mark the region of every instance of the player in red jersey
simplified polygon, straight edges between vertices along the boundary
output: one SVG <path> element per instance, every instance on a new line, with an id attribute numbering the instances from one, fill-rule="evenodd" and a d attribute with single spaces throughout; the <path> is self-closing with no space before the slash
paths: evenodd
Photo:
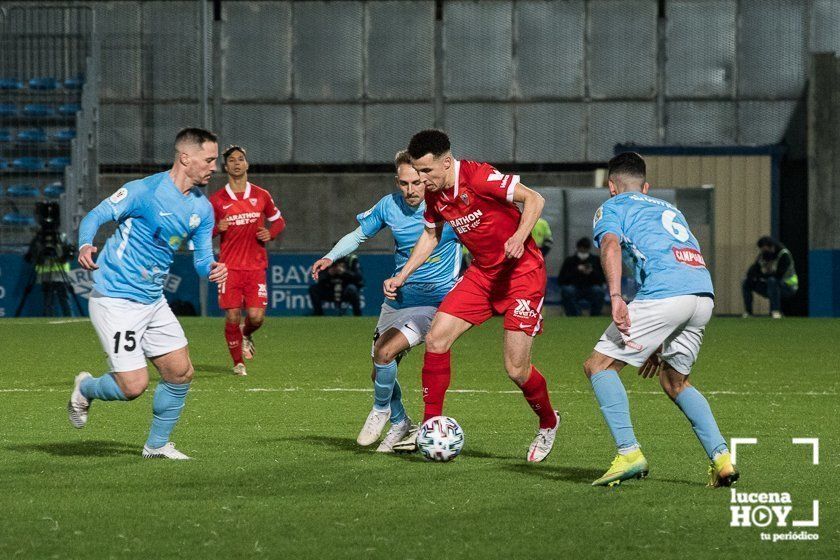
<path id="1" fill-rule="evenodd" d="M 504 175 L 488 164 L 465 160 L 458 161 L 451 155 L 449 137 L 440 130 L 425 130 L 413 136 L 408 148 L 412 163 L 425 184 L 426 226 L 409 259 L 399 274 L 384 282 L 385 297 L 393 298 L 409 276 L 429 257 L 439 240 L 444 222 L 448 222 L 473 256 L 472 264 L 442 302 L 427 334 L 422 379 L 425 408 L 424 420 L 442 414 L 444 397 L 451 378 L 450 348 L 461 335 L 473 326 L 481 324 L 495 314 L 504 314 L 504 362 L 508 375 L 521 389 L 527 401 L 539 418 L 539 430 L 528 451 L 527 461 L 538 462 L 547 457 L 553 446 L 560 417 L 551 404 L 545 379 L 531 362 L 531 349 L 534 336 L 540 333 L 542 326 L 541 310 L 545 294 L 546 272 L 543 257 L 530 234 L 542 211 L 544 200 L 539 194 L 521 184 L 517 175 Z M 409 441 L 393 449 L 410 449 L 413 443 Z M 522 211 L 513 203 L 523 203 Z"/>
<path id="2" fill-rule="evenodd" d="M 255 350 L 251 335 L 262 325 L 268 300 L 266 270 L 268 262 L 265 244 L 273 239 L 285 229 L 285 222 L 268 191 L 248 182 L 247 172 L 249 167 L 244 148 L 232 144 L 223 154 L 224 168 L 230 178 L 227 185 L 210 196 L 217 224 L 213 235 L 221 235 L 221 252 L 230 264 L 227 281 L 219 285 L 219 306 L 226 311 L 225 336 L 234 365 L 233 374 L 240 376 L 248 375 L 242 358 L 253 359 Z M 247 312 L 243 325 L 241 309 L 244 305 Z M 271 224 L 267 229 L 264 225 L 264 219 Z"/>

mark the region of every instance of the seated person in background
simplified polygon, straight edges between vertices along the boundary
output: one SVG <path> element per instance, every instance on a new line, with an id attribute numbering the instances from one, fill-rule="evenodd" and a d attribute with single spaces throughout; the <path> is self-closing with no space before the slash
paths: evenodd
<path id="1" fill-rule="evenodd" d="M 323 302 L 333 302 L 340 313 L 342 303 L 349 303 L 352 307 L 354 316 L 361 316 L 360 295 L 361 289 L 364 285 L 362 272 L 358 257 L 354 253 L 333 262 L 327 269 L 320 274 L 317 283 L 309 287 L 309 293 L 313 308 L 313 316 L 323 316 Z"/>
<path id="2" fill-rule="evenodd" d="M 601 316 L 605 293 L 604 286 L 605 278 L 599 257 L 591 254 L 592 243 L 589 238 L 583 237 L 576 244 L 577 253 L 567 257 L 562 264 L 558 279 L 561 291 L 562 302 L 567 316 L 577 316 L 581 314 L 580 302 L 585 301 L 589 302 L 591 316 Z"/>
<path id="3" fill-rule="evenodd" d="M 795 295 L 798 289 L 798 279 L 791 253 L 786 247 L 769 236 L 764 236 L 757 241 L 759 253 L 755 263 L 747 270 L 747 276 L 742 285 L 743 297 L 745 310 L 744 317 L 750 317 L 753 313 L 753 292 L 769 299 L 771 312 L 771 316 L 775 319 L 781 318 L 781 300 Z"/>
<path id="4" fill-rule="evenodd" d="M 532 231 L 532 236 L 543 255 L 545 258 L 553 245 L 552 233 L 548 222 L 543 218 L 539 218 Z"/>

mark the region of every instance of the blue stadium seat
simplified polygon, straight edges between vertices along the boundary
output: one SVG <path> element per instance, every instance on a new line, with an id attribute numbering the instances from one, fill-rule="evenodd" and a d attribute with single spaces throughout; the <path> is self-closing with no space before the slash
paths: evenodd
<path id="1" fill-rule="evenodd" d="M 34 143 L 42 143 L 47 141 L 47 134 L 43 129 L 37 128 L 32 129 L 27 129 L 20 131 L 17 135 L 17 139 L 19 142 Z"/>
<path id="2" fill-rule="evenodd" d="M 27 198 L 40 197 L 40 192 L 38 188 L 29 184 L 15 184 L 9 186 L 6 190 L 6 196 L 18 198 Z"/>
<path id="3" fill-rule="evenodd" d="M 49 184 L 44 187 L 43 192 L 44 196 L 51 198 L 57 198 L 65 192 L 64 185 L 60 182 L 54 182 Z"/>
<path id="4" fill-rule="evenodd" d="M 36 222 L 33 216 L 28 216 L 15 212 L 11 212 L 4 215 L 1 222 L 5 225 L 14 226 L 34 226 Z"/>
<path id="5" fill-rule="evenodd" d="M 39 77 L 30 79 L 28 83 L 30 89 L 37 90 L 53 90 L 58 89 L 59 83 L 57 79 L 53 77 Z"/>
<path id="6" fill-rule="evenodd" d="M 64 80 L 63 85 L 65 89 L 76 90 L 81 90 L 85 82 L 84 76 L 78 76 L 76 77 L 68 78 Z"/>
<path id="7" fill-rule="evenodd" d="M 23 84 L 20 80 L 13 78 L 0 78 L 0 90 L 17 90 L 23 88 Z"/>
<path id="8" fill-rule="evenodd" d="M 46 167 L 46 163 L 42 158 L 34 157 L 20 157 L 12 160 L 12 168 L 27 171 L 38 171 L 42 170 Z"/>
<path id="9" fill-rule="evenodd" d="M 52 106 L 41 104 L 26 104 L 23 110 L 23 114 L 28 117 L 49 117 L 55 115 L 55 110 Z"/>
<path id="10" fill-rule="evenodd" d="M 0 171 L 5 170 L 9 168 L 9 163 L 4 159 L 0 159 Z"/>
<path id="11" fill-rule="evenodd" d="M 11 142 L 12 140 L 12 134 L 10 130 L 8 129 L 0 129 L 0 142 Z"/>
<path id="12" fill-rule="evenodd" d="M 65 116 L 73 116 L 81 110 L 81 105 L 74 103 L 63 104 L 63 105 L 59 106 L 58 111 L 60 115 Z"/>
<path id="13" fill-rule="evenodd" d="M 75 129 L 65 129 L 54 132 L 51 136 L 54 141 L 63 142 L 68 142 L 72 140 L 76 137 L 76 133 Z"/>
<path id="14" fill-rule="evenodd" d="M 47 164 L 50 169 L 62 170 L 67 166 L 71 165 L 71 159 L 68 157 L 54 157 L 50 158 Z"/>
<path id="15" fill-rule="evenodd" d="M 0 103 L 0 117 L 12 117 L 17 116 L 18 112 L 17 106 L 12 103 Z"/>

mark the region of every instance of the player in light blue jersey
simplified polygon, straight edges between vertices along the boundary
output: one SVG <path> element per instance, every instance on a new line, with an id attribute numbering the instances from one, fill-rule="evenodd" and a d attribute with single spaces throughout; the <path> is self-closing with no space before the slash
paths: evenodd
<path id="1" fill-rule="evenodd" d="M 689 381 L 689 374 L 699 352 L 705 328 L 712 315 L 714 300 L 712 281 L 698 244 L 681 212 L 668 202 L 649 196 L 645 162 L 637 153 L 619 154 L 609 162 L 609 189 L 612 197 L 597 210 L 593 222 L 593 238 L 601 250 L 601 260 L 610 291 L 613 321 L 583 366 L 618 449 L 610 469 L 592 485 L 613 485 L 630 478 L 644 478 L 648 472 L 648 464 L 634 435 L 626 392 L 618 374 L 627 363 L 640 368 L 639 374 L 646 378 L 658 375 L 662 388 L 687 417 L 710 460 L 710 487 L 731 486 L 740 476 L 732 464 L 728 448 L 705 398 Z M 635 299 L 628 305 L 623 301 L 621 292 L 622 254 L 626 264 L 633 269 L 640 288 Z"/>
<path id="2" fill-rule="evenodd" d="M 186 242 L 194 247 L 194 262 L 197 272 L 215 282 L 223 282 L 227 275 L 225 264 L 215 262 L 212 248 L 213 210 L 208 200 L 198 187 L 206 186 L 215 168 L 218 152 L 216 135 L 202 129 L 188 128 L 178 133 L 175 143 L 176 159 L 171 170 L 128 183 L 98 205 L 81 222 L 79 234 L 79 263 L 87 270 L 94 270 L 94 284 L 89 303 L 90 317 L 108 359 L 111 371 L 97 378 L 84 371 L 76 377 L 68 408 L 70 422 L 78 429 L 86 426 L 91 400 L 116 401 L 134 400 L 148 387 L 147 358 L 152 361 L 162 377 L 153 397 L 153 421 L 141 456 L 148 458 L 189 459 L 168 439 L 180 416 L 193 374 L 185 334 L 162 294 L 164 280 L 169 271 L 175 251 Z M 94 263 L 94 238 L 99 227 L 110 220 L 118 223 L 116 231 L 107 241 L 100 257 Z"/>
<path id="3" fill-rule="evenodd" d="M 400 386 L 396 378 L 398 361 L 410 348 L 423 342 L 439 304 L 455 283 L 459 275 L 461 255 L 460 246 L 453 230 L 446 225 L 440 242 L 432 254 L 403 287 L 395 300 L 387 300 L 382 305 L 371 354 L 373 359 L 374 405 L 356 441 L 366 447 L 376 442 L 389 418 L 392 426 L 376 451 L 392 452 L 396 444 L 408 436 L 414 427 L 402 404 Z M 386 227 L 391 229 L 395 242 L 395 275 L 405 265 L 424 227 L 425 188 L 406 151 L 401 151 L 395 156 L 396 180 L 399 191 L 385 196 L 371 209 L 357 216 L 359 227 L 341 239 L 327 255 L 313 264 L 312 273 L 315 279 L 336 260 L 352 252 L 362 243 Z"/>

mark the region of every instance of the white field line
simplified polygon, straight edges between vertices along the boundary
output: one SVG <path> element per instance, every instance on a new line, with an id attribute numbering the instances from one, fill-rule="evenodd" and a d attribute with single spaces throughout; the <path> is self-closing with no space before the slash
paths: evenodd
<path id="1" fill-rule="evenodd" d="M 832 391 L 778 392 L 740 391 L 725 390 L 717 391 L 703 391 L 704 395 L 723 396 L 791 396 L 836 397 L 839 393 Z M 245 388 L 242 392 L 251 393 L 279 393 L 302 392 L 353 393 L 372 393 L 372 388 L 313 388 L 286 387 L 282 388 Z M 68 384 L 68 389 L 46 388 L 0 388 L 0 394 L 7 393 L 68 393 L 72 384 Z M 502 390 L 462 389 L 449 389 L 447 393 L 464 394 L 486 394 L 490 395 L 521 394 L 520 390 Z M 237 392 L 235 389 L 212 389 L 200 388 L 190 388 L 190 392 L 223 393 Z M 591 394 L 590 390 L 562 389 L 550 391 L 554 394 Z M 651 391 L 627 390 L 627 394 L 650 395 L 660 395 L 663 391 Z M 416 389 L 412 392 L 420 393 L 420 389 Z"/>

